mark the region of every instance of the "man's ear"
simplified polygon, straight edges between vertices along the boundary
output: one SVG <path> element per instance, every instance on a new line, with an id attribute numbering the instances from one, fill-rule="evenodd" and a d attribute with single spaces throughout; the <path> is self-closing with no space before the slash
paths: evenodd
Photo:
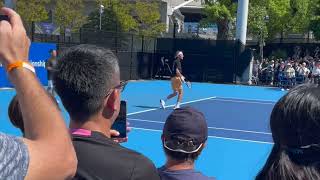
<path id="1" fill-rule="evenodd" d="M 114 111 L 118 110 L 117 108 L 121 106 L 119 106 L 120 100 L 119 101 L 120 95 L 120 91 L 116 89 L 109 95 L 109 97 L 105 100 L 107 101 L 106 104 L 107 108 L 108 108 Z"/>

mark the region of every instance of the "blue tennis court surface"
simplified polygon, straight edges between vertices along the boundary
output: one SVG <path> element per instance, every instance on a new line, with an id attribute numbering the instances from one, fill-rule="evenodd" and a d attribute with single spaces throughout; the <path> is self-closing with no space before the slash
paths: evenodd
<path id="1" fill-rule="evenodd" d="M 198 160 L 197 159 L 196 168 L 208 175 L 224 180 L 233 180 L 237 179 L 242 180 L 253 179 L 264 163 L 272 147 L 272 140 L 269 125 L 269 116 L 276 101 L 285 94 L 280 89 L 274 88 L 233 85 L 224 85 L 201 83 L 194 83 L 192 89 L 184 88 L 185 92 L 183 102 L 184 106 L 190 106 L 199 110 L 205 114 L 209 128 L 209 135 L 207 146 Z M 165 157 L 163 153 L 160 137 L 162 128 L 168 114 L 172 112 L 172 108 L 176 100 L 174 99 L 167 103 L 169 107 L 164 110 L 159 108 L 159 98 L 165 98 L 171 91 L 169 81 L 148 81 L 146 82 L 137 82 L 129 84 L 123 94 L 123 99 L 127 100 L 129 105 L 128 119 L 131 125 L 135 129 L 130 133 L 129 142 L 124 145 L 139 151 L 151 158 L 158 167 L 165 163 Z"/>
<path id="2" fill-rule="evenodd" d="M 183 106 L 192 106 L 205 114 L 209 128 L 209 136 L 207 145 L 203 152 L 197 161 L 196 168 L 205 174 L 223 180 L 233 180 L 237 179 L 242 180 L 253 179 L 264 163 L 272 147 L 272 140 L 269 125 L 269 116 L 276 101 L 286 93 L 274 88 L 233 85 L 222 85 L 202 83 L 193 83 L 192 89 L 184 88 L 185 92 L 183 102 Z M 129 83 L 121 97 L 128 102 L 128 119 L 133 129 L 129 134 L 129 141 L 123 145 L 142 153 L 147 156 L 159 167 L 165 163 L 165 157 L 163 152 L 160 138 L 161 136 L 161 131 L 168 114 L 172 112 L 176 99 L 171 100 L 167 103 L 168 107 L 164 110 L 159 108 L 159 99 L 164 98 L 171 92 L 170 81 L 139 81 Z M 0 131 L 20 135 L 19 131 L 13 128 L 8 121 L 7 114 L 7 108 L 14 91 L 5 90 L 0 92 L 1 103 L 0 104 L 0 117 L 2 121 Z M 68 124 L 68 116 L 64 110 L 63 113 Z"/>

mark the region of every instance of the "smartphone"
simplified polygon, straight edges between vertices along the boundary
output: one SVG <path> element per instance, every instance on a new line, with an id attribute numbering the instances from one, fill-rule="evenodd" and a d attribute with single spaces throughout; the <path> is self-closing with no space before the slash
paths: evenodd
<path id="1" fill-rule="evenodd" d="M 127 105 L 126 101 L 121 101 L 120 107 L 120 111 L 118 116 L 117 118 L 113 124 L 111 129 L 116 130 L 121 134 L 116 138 L 123 138 L 127 137 Z"/>
<path id="2" fill-rule="evenodd" d="M 6 20 L 4 21 L 9 21 L 9 17 L 6 15 L 0 15 L 0 21 Z"/>

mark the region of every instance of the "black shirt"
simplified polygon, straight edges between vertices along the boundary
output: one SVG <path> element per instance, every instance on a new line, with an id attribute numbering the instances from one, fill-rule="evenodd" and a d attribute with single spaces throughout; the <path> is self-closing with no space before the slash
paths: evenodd
<path id="1" fill-rule="evenodd" d="M 144 180 L 160 180 L 157 170 L 151 161 L 143 155 L 136 152 L 123 147 L 117 143 L 113 142 L 113 140 L 105 136 L 101 133 L 92 131 L 90 136 L 77 135 L 73 134 L 72 136 L 73 142 L 77 156 L 78 160 L 78 165 L 75 180 Z"/>
<path id="2" fill-rule="evenodd" d="M 214 180 L 216 179 L 212 177 L 208 177 L 204 175 L 200 172 L 193 170 L 195 169 L 177 170 L 169 170 L 164 166 L 160 168 L 159 167 L 158 171 L 161 177 L 161 180 Z"/>
<path id="3" fill-rule="evenodd" d="M 53 80 L 53 76 L 54 72 L 53 70 L 49 70 L 48 68 L 52 68 L 52 69 L 56 68 L 57 62 L 55 57 L 50 57 L 45 64 L 45 66 L 47 70 L 47 76 L 48 80 Z"/>
<path id="4" fill-rule="evenodd" d="M 181 60 L 177 59 L 175 59 L 173 63 L 173 67 L 172 76 L 173 77 L 177 76 L 177 70 L 176 72 L 177 68 L 180 72 L 181 73 L 182 73 L 182 69 Z"/>

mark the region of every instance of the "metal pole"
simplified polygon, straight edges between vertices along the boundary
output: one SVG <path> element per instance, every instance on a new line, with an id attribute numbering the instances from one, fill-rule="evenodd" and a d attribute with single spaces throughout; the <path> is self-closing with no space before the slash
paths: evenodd
<path id="1" fill-rule="evenodd" d="M 244 45 L 246 45 L 246 40 L 247 28 L 248 10 L 249 4 L 249 0 L 239 0 L 238 3 L 237 18 L 237 22 L 236 39 L 239 40 Z"/>
<path id="2" fill-rule="evenodd" d="M 262 32 L 262 28 L 260 28 L 260 38 L 259 42 L 260 48 L 260 54 L 259 52 L 261 60 L 263 60 L 263 39 Z"/>
<path id="3" fill-rule="evenodd" d="M 101 29 L 102 21 L 102 16 L 100 12 L 100 25 L 99 26 L 100 32 L 102 28 Z"/>
<path id="4" fill-rule="evenodd" d="M 102 29 L 102 15 L 104 11 L 104 7 L 101 3 L 99 9 L 100 18 L 100 22 L 99 26 L 100 32 Z"/>

